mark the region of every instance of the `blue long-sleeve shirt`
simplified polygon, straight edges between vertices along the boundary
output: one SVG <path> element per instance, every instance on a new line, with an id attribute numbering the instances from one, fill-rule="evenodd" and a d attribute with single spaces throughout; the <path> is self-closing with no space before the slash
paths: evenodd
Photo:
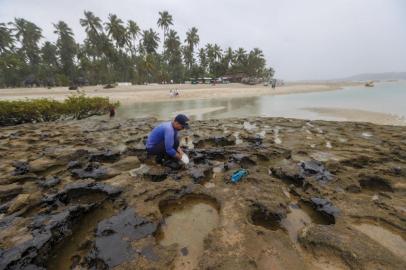
<path id="1" fill-rule="evenodd" d="M 176 154 L 176 150 L 178 150 L 173 148 L 175 135 L 176 137 L 177 135 L 177 131 L 173 128 L 172 123 L 173 122 L 168 121 L 170 122 L 164 122 L 155 127 L 149 135 L 147 140 L 146 147 L 147 149 L 151 149 L 155 146 L 163 142 L 164 142 L 165 146 L 166 153 L 173 158 Z"/>

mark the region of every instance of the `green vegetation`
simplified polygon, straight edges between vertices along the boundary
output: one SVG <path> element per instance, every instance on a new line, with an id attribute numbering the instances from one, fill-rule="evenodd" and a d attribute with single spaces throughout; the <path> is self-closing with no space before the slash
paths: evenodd
<path id="1" fill-rule="evenodd" d="M 27 123 L 53 121 L 61 119 L 81 119 L 95 115 L 101 115 L 107 113 L 111 107 L 115 107 L 119 106 L 119 103 L 111 103 L 108 98 L 98 97 L 86 97 L 83 95 L 72 95 L 62 102 L 46 99 L 27 100 L 19 101 L 0 101 L 0 126 L 13 125 Z"/>
<path id="2" fill-rule="evenodd" d="M 271 77 L 273 73 L 273 68 L 267 68 L 263 52 L 257 48 L 247 51 L 243 48 L 234 49 L 230 48 L 223 49 L 217 44 L 208 44 L 198 47 L 200 40 L 197 27 L 192 27 L 186 32 L 184 43 L 176 31 L 170 28 L 174 25 L 173 17 L 167 11 L 159 12 L 159 18 L 156 25 L 163 31 L 162 44 L 158 32 L 152 29 L 142 30 L 135 21 L 131 20 L 125 22 L 114 14 L 110 14 L 105 22 L 90 11 L 85 11 L 80 23 L 86 33 L 86 39 L 80 44 L 76 43 L 72 29 L 63 21 L 53 24 L 57 38 L 55 43 L 43 40 L 42 31 L 38 26 L 31 22 L 21 18 L 16 18 L 13 22 L 5 23 L 0 23 L 0 87 L 36 86 L 40 85 L 49 86 L 65 86 L 71 84 L 105 84 L 123 81 L 139 84 L 154 82 L 158 83 L 174 81 L 179 82 L 200 77 L 216 77 L 238 74 L 247 77 Z"/>

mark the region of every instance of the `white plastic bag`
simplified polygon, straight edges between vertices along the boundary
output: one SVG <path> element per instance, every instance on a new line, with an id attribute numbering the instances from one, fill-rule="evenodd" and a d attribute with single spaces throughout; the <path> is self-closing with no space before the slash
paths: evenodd
<path id="1" fill-rule="evenodd" d="M 184 164 L 188 164 L 189 163 L 189 159 L 187 155 L 185 154 L 183 154 L 181 160 Z"/>

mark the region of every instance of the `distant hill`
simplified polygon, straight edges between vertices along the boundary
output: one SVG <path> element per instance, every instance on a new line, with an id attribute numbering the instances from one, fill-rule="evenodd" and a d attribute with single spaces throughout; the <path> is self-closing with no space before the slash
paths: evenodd
<path id="1" fill-rule="evenodd" d="M 384 73 L 370 73 L 360 74 L 352 76 L 345 78 L 337 79 L 337 81 L 357 81 L 378 80 L 406 80 L 406 72 L 386 72 Z"/>

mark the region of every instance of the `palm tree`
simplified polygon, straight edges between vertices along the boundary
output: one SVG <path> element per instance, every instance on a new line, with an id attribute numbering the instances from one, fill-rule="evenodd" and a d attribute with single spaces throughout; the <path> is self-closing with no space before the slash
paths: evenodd
<path id="1" fill-rule="evenodd" d="M 194 47 L 199 43 L 200 39 L 198 34 L 198 29 L 196 27 L 192 27 L 186 34 L 186 38 L 185 41 L 190 48 L 194 51 Z"/>
<path id="2" fill-rule="evenodd" d="M 180 39 L 176 31 L 170 30 L 164 45 L 165 51 L 164 57 L 168 64 L 167 68 L 170 78 L 175 82 L 179 82 L 183 80 L 184 68 L 182 64 L 182 60 L 181 45 Z"/>
<path id="3" fill-rule="evenodd" d="M 135 46 L 136 41 L 140 33 L 140 29 L 136 22 L 132 20 L 129 20 L 127 24 L 127 32 L 129 37 L 128 41 L 130 49 L 130 50 L 134 57 L 136 51 Z"/>
<path id="4" fill-rule="evenodd" d="M 94 15 L 92 12 L 88 11 L 84 11 L 84 15 L 85 17 L 84 19 L 80 19 L 80 23 L 82 27 L 86 27 L 85 28 L 86 33 L 90 36 L 92 35 L 99 36 L 99 31 L 103 31 L 102 23 L 100 18 Z"/>
<path id="5" fill-rule="evenodd" d="M 157 22 L 158 27 L 160 27 L 164 32 L 164 41 L 165 43 L 166 36 L 170 25 L 173 25 L 173 20 L 172 15 L 170 15 L 168 11 L 161 11 L 163 12 L 159 12 L 159 16 L 160 16 Z"/>
<path id="6" fill-rule="evenodd" d="M 147 30 L 144 30 L 143 33 L 143 37 L 142 44 L 147 54 L 151 54 L 156 53 L 156 49 L 157 49 L 159 44 L 158 44 L 160 40 L 158 34 L 154 31 L 151 29 Z"/>
<path id="7" fill-rule="evenodd" d="M 247 59 L 247 53 L 244 48 L 239 48 L 235 51 L 235 55 L 236 63 L 240 65 L 244 65 Z"/>
<path id="8" fill-rule="evenodd" d="M 117 15 L 113 14 L 109 14 L 108 21 L 106 24 L 105 22 L 107 34 L 115 41 L 116 45 L 118 48 L 122 48 L 128 43 L 128 39 L 127 30 L 124 26 L 122 20 L 117 17 Z"/>
<path id="9" fill-rule="evenodd" d="M 60 21 L 56 24 L 54 24 L 55 29 L 54 33 L 58 35 L 58 39 L 57 40 L 56 45 L 58 49 L 58 53 L 63 72 L 67 76 L 69 76 L 72 80 L 75 68 L 74 60 L 77 51 L 77 47 L 72 29 L 63 21 Z"/>
<path id="10" fill-rule="evenodd" d="M 24 54 L 28 58 L 29 62 L 33 68 L 38 64 L 40 59 L 39 56 L 39 50 L 38 43 L 42 37 L 42 30 L 38 26 L 33 23 L 21 18 L 16 18 L 14 22 L 15 23 L 11 23 L 14 27 L 13 31 L 17 32 L 15 35 L 17 39 L 21 44 L 21 49 Z"/>
<path id="11" fill-rule="evenodd" d="M 262 50 L 259 49 L 259 48 L 255 48 L 249 53 L 258 58 L 264 58 L 264 54 L 263 54 Z"/>
<path id="12" fill-rule="evenodd" d="M 73 32 L 71 28 L 64 22 L 63 21 L 59 21 L 57 24 L 53 24 L 53 25 L 55 28 L 54 33 L 61 37 L 73 37 Z"/>
<path id="13" fill-rule="evenodd" d="M 247 73 L 251 76 L 255 76 L 259 77 L 264 75 L 264 73 L 266 73 L 265 69 L 266 61 L 263 53 L 260 49 L 256 48 L 252 49 L 254 50 L 251 50 L 248 56 L 247 65 L 246 64 Z"/>
<path id="14" fill-rule="evenodd" d="M 204 74 L 206 71 L 208 63 L 207 60 L 207 56 L 205 48 L 200 48 L 198 55 L 199 57 L 200 67 Z"/>
<path id="15" fill-rule="evenodd" d="M 225 53 L 224 52 L 223 60 L 227 68 L 231 68 L 229 67 L 234 63 L 235 57 L 234 53 L 231 47 L 228 47 Z"/>
<path id="16" fill-rule="evenodd" d="M 56 73 L 58 68 L 57 49 L 55 45 L 48 41 L 46 41 L 41 49 L 41 56 L 43 67 L 44 65 L 44 70 L 46 74 L 47 78 L 53 78 L 53 77 Z"/>
<path id="17" fill-rule="evenodd" d="M 197 33 L 198 31 L 196 27 L 192 27 L 186 34 L 186 37 L 185 42 L 187 43 L 187 47 L 186 45 L 183 50 L 184 54 L 185 61 L 190 71 L 192 64 L 193 66 L 194 60 L 193 54 L 194 52 L 194 48 L 199 42 L 199 37 Z"/>
<path id="18" fill-rule="evenodd" d="M 207 58 L 212 59 L 214 59 L 213 46 L 213 45 L 209 43 L 207 44 L 206 44 L 205 48 L 207 56 Z"/>
<path id="19" fill-rule="evenodd" d="M 13 47 L 14 41 L 14 39 L 12 35 L 12 32 L 9 28 L 8 29 L 4 23 L 0 23 L 0 53 L 2 53 L 9 50 Z"/>
<path id="20" fill-rule="evenodd" d="M 219 45 L 218 44 L 214 44 L 213 49 L 213 55 L 215 60 L 220 60 L 222 56 L 222 51 Z"/>
<path id="21" fill-rule="evenodd" d="M 174 30 L 170 30 L 168 34 L 167 38 L 164 44 L 164 45 L 167 50 L 167 51 L 171 52 L 180 48 L 180 40 L 178 35 L 176 31 Z"/>

